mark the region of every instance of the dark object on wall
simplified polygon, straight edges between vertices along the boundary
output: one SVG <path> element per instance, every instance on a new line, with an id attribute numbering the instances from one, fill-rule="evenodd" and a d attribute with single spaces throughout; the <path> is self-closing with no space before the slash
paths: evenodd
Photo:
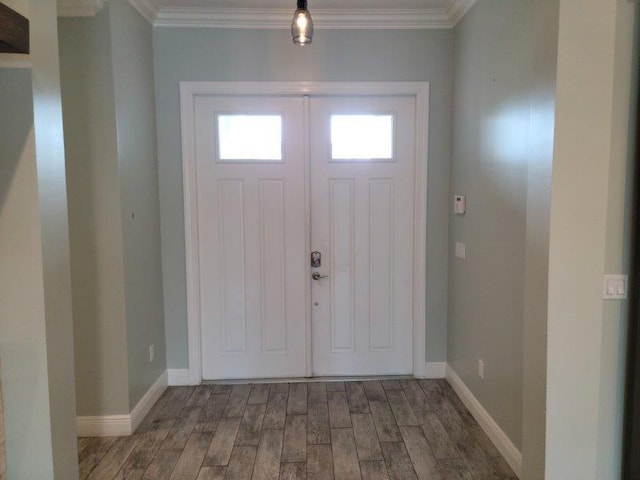
<path id="1" fill-rule="evenodd" d="M 629 311 L 625 407 L 622 480 L 640 480 L 640 284 L 640 148 L 640 75 L 636 78 L 638 94 L 636 109 L 635 155 L 634 170 L 634 188 L 632 208 L 632 236 L 631 243 L 632 251 L 630 281 Z M 636 41 L 634 59 L 638 58 L 638 48 L 640 48 L 640 15 L 636 15 Z M 639 65 L 634 65 L 637 70 Z"/>
<path id="2" fill-rule="evenodd" d="M 29 54 L 29 20 L 0 2 L 0 53 L 14 53 Z"/>

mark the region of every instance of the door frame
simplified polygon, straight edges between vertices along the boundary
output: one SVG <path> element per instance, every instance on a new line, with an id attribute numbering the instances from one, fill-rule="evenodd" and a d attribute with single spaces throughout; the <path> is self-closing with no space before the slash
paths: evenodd
<path id="1" fill-rule="evenodd" d="M 383 95 L 389 96 L 398 95 L 415 96 L 416 102 L 414 162 L 415 160 L 413 255 L 413 375 L 418 378 L 426 377 L 426 285 L 427 279 L 426 260 L 428 140 L 429 132 L 429 82 L 223 82 L 207 81 L 201 82 L 181 81 L 180 88 L 184 216 L 189 363 L 188 372 L 190 386 L 202 383 L 202 355 L 201 332 L 199 251 L 197 215 L 195 137 L 195 101 L 198 96 L 219 95 L 330 96 L 349 95 L 360 96 Z M 311 320 L 310 275 L 307 275 L 307 291 L 305 319 L 306 345 L 306 375 L 311 377 Z M 305 211 L 310 212 L 309 163 L 309 139 L 305 137 Z M 310 222 L 307 214 L 306 243 L 310 246 Z M 310 119 L 305 118 L 306 125 Z"/>

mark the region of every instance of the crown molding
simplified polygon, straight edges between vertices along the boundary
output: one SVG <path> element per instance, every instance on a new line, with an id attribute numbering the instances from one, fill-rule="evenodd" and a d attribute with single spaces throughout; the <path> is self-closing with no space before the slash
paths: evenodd
<path id="1" fill-rule="evenodd" d="M 451 26 L 454 27 L 466 14 L 473 6 L 478 0 L 451 0 L 450 4 L 447 9 L 447 14 L 452 24 Z"/>
<path id="2" fill-rule="evenodd" d="M 127 0 L 149 23 L 154 24 L 159 12 L 159 7 L 156 1 L 152 0 Z"/>
<path id="3" fill-rule="evenodd" d="M 312 13 L 316 29 L 452 29 L 478 0 L 451 0 L 444 8 L 398 9 L 314 9 Z M 287 9 L 195 7 L 160 7 L 157 0 L 127 0 L 147 21 L 158 27 L 193 28 L 264 29 L 290 29 L 291 10 Z M 106 0 L 58 0 L 58 16 L 94 16 L 102 7 Z"/>
<path id="4" fill-rule="evenodd" d="M 445 9 L 375 9 L 365 10 L 343 9 L 314 9 L 312 12 L 315 29 L 427 29 L 450 28 L 452 25 Z M 161 7 L 154 25 L 158 27 L 217 28 L 243 29 L 248 28 L 275 29 L 289 29 L 292 11 L 288 9 L 227 8 Z"/>

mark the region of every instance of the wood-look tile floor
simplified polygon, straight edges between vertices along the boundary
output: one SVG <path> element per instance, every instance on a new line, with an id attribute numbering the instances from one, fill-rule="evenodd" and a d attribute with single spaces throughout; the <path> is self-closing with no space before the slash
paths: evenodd
<path id="1" fill-rule="evenodd" d="M 383 480 L 440 480 L 509 480 L 517 478 L 445 380 L 372 380 L 371 381 L 251 384 L 247 385 L 204 385 L 197 387 L 174 387 L 167 389 L 133 436 L 125 437 L 79 438 L 80 479 L 96 480 L 162 480 L 211 480 L 215 479 L 280 480 Z"/>

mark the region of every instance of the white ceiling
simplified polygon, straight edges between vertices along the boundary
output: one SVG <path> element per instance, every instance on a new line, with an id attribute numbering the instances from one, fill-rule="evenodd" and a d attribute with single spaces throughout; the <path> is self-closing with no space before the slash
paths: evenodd
<path id="1" fill-rule="evenodd" d="M 314 26 L 318 29 L 405 29 L 452 28 L 477 0 L 308 0 L 308 6 L 314 20 Z M 292 14 L 297 0 L 128 0 L 147 20 L 156 26 L 171 27 L 219 28 L 289 28 Z M 95 14 L 107 0 L 58 0 L 58 16 L 90 16 Z"/>

